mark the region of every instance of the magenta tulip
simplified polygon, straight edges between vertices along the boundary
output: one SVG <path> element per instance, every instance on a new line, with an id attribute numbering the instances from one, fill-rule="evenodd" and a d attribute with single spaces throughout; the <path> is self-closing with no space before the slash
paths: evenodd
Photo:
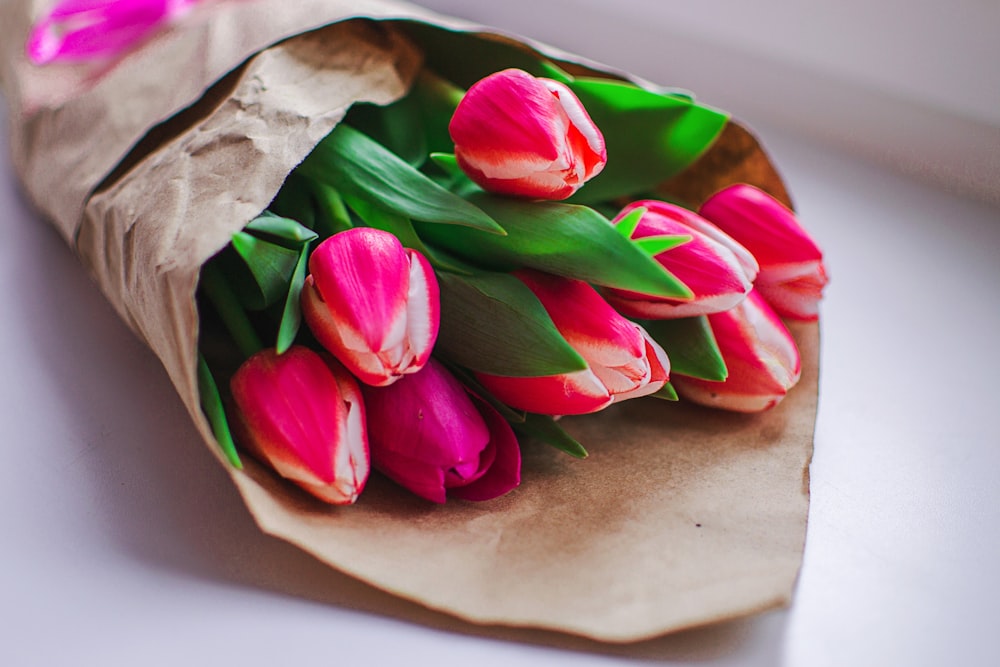
<path id="1" fill-rule="evenodd" d="M 588 369 L 558 375 L 531 377 L 512 377 L 477 373 L 477 379 L 498 399 L 514 408 L 536 413 L 555 415 L 585 414 L 601 410 L 614 402 L 647 395 L 660 390 L 668 379 L 669 362 L 661 347 L 650 338 L 643 328 L 621 316 L 588 283 L 531 271 L 514 274 L 529 287 L 545 308 L 559 332 L 587 363 Z"/>
<path id="2" fill-rule="evenodd" d="M 518 442 L 509 424 L 486 402 L 470 393 L 436 360 L 432 359 L 421 371 L 383 388 L 363 387 L 368 414 L 373 465 L 385 475 L 417 495 L 436 503 L 444 503 L 447 496 L 482 502 L 504 494 L 519 485 L 521 460 Z"/>
<path id="3" fill-rule="evenodd" d="M 418 252 L 404 248 L 393 234 L 370 228 L 356 228 L 330 236 L 313 251 L 309 263 L 311 274 L 307 277 L 302 293 L 303 314 L 309 327 L 321 344 L 365 384 L 383 386 L 391 383 L 404 374 L 416 372 L 427 363 L 439 330 L 439 286 L 428 261 Z"/>
<path id="4" fill-rule="evenodd" d="M 184 13 L 199 0 L 63 0 L 40 19 L 33 28 L 26 45 L 27 56 L 38 65 L 53 61 L 77 62 L 97 58 L 113 57 L 125 51 L 139 41 L 148 36 L 160 25 Z"/>
<path id="5" fill-rule="evenodd" d="M 316 497 L 331 504 L 349 504 L 355 502 L 364 487 L 370 468 L 364 407 L 358 385 L 351 375 L 335 360 L 327 359 L 303 346 L 294 346 L 279 356 L 272 348 L 255 354 L 237 370 L 230 382 L 235 407 L 234 428 L 241 442 L 256 456 L 280 474 Z"/>
<path id="6" fill-rule="evenodd" d="M 772 407 L 782 400 L 789 389 L 798 382 L 801 371 L 799 351 L 789 332 L 775 312 L 771 309 L 761 295 L 754 289 L 743 302 L 730 311 L 709 315 L 708 319 L 728 369 L 728 378 L 720 382 L 711 381 L 674 374 L 671 382 L 681 396 L 699 404 L 740 412 L 759 412 Z"/>
<path id="7" fill-rule="evenodd" d="M 507 69 L 493 74 L 474 84 L 465 95 L 455 111 L 449 127 L 458 163 L 468 176 L 487 191 L 520 197 L 559 200 L 567 198 L 603 169 L 607 158 L 603 135 L 590 118 L 580 101 L 565 85 L 552 80 L 534 77 L 521 70 Z"/>
<path id="8" fill-rule="evenodd" d="M 827 281 L 822 253 L 814 241 L 803 228 L 792 211 L 768 194 L 750 185 L 736 184 L 717 192 L 702 205 L 700 213 L 742 244 L 755 256 L 761 268 L 754 286 L 780 316 L 801 320 L 814 320 L 818 318 L 818 304 Z"/>
<path id="9" fill-rule="evenodd" d="M 631 237 L 635 239 L 665 235 L 687 235 L 692 239 L 684 244 L 657 254 L 654 258 L 680 280 L 694 293 L 691 299 L 672 299 L 613 289 L 605 290 L 605 297 L 620 312 L 629 317 L 648 319 L 666 319 L 690 317 L 728 310 L 743 300 L 751 288 L 758 269 L 756 260 L 743 246 L 692 211 L 669 203 L 653 200 L 634 202 L 623 209 L 615 219 L 616 224 L 637 208 L 646 209 Z"/>

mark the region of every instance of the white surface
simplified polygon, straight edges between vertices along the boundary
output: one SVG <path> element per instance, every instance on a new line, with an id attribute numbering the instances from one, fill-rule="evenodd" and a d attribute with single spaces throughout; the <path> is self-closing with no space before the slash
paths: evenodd
<path id="1" fill-rule="evenodd" d="M 258 533 L 225 476 L 200 443 L 161 367 L 116 317 L 58 236 L 26 208 L 10 173 L 5 137 L 0 140 L 0 208 L 4 213 L 0 251 L 0 343 L 7 356 L 0 378 L 0 665 L 357 664 L 507 665 L 512 664 L 597 665 L 628 664 L 639 658 L 656 663 L 712 665 L 996 665 L 995 615 L 1000 590 L 1000 484 L 1000 437 L 997 433 L 1000 311 L 1000 210 L 952 196 L 765 124 L 757 127 L 787 178 L 803 219 L 825 248 L 833 281 L 822 309 L 821 401 L 812 474 L 813 499 L 804 565 L 794 606 L 756 618 L 627 647 L 607 647 L 544 633 L 497 631 L 496 637 L 376 592 L 321 567 L 305 554 Z"/>

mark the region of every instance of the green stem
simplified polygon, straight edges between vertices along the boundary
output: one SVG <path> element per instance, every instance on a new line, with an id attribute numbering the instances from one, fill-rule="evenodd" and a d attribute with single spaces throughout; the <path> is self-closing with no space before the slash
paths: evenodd
<path id="1" fill-rule="evenodd" d="M 203 267 L 201 280 L 201 284 L 207 296 L 216 310 L 243 355 L 247 358 L 264 348 L 263 344 L 225 277 L 213 263 L 209 262 Z"/>

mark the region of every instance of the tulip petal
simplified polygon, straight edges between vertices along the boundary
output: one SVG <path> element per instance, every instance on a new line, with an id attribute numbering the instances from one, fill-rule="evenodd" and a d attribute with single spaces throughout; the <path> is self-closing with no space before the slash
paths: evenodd
<path id="1" fill-rule="evenodd" d="M 818 303 L 827 280 L 820 249 L 798 221 L 794 213 L 773 197 L 755 187 L 745 184 L 736 184 L 719 191 L 707 200 L 700 209 L 701 214 L 746 246 L 758 260 L 761 268 L 756 283 L 757 288 L 779 315 L 800 320 L 815 320 L 818 316 Z"/>
<path id="2" fill-rule="evenodd" d="M 491 433 L 469 395 L 457 380 L 432 358 L 421 371 L 408 376 L 389 386 L 377 388 L 365 386 L 363 390 L 368 413 L 369 435 L 373 463 L 376 468 L 405 488 L 433 502 L 445 502 L 448 483 L 470 483 L 486 472 L 479 463 L 491 439 Z"/>
<path id="3" fill-rule="evenodd" d="M 267 462 L 280 474 L 321 499 L 338 504 L 355 502 L 368 476 L 369 458 L 363 407 L 356 384 L 349 374 L 333 360 L 326 361 L 307 348 L 296 346 L 279 356 L 272 349 L 265 350 L 248 359 L 231 379 L 231 389 L 237 409 L 236 426 L 242 442 L 256 455 Z"/>
<path id="4" fill-rule="evenodd" d="M 571 90 L 559 82 L 536 78 L 521 70 L 509 69 L 488 76 L 470 87 L 455 111 L 449 126 L 458 165 L 479 185 L 490 192 L 531 198 L 566 199 L 603 168 L 606 158 L 603 137 Z"/>
<path id="5" fill-rule="evenodd" d="M 519 444 L 511 427 L 495 409 L 482 399 L 471 396 L 490 433 L 490 440 L 487 448 L 492 455 L 489 463 L 478 478 L 466 485 L 450 488 L 448 492 L 450 496 L 471 501 L 485 501 L 504 495 L 519 485 L 521 477 L 521 456 Z"/>
<path id="6" fill-rule="evenodd" d="M 439 329 L 439 288 L 429 264 L 418 252 L 405 249 L 392 234 L 371 228 L 356 228 L 330 236 L 314 250 L 309 261 L 310 273 L 302 290 L 302 310 L 308 325 L 321 344 L 350 369 L 363 383 L 378 386 L 389 384 L 402 375 L 419 370 L 428 359 Z"/>
<path id="7" fill-rule="evenodd" d="M 797 382 L 801 373 L 799 352 L 788 330 L 760 294 L 753 290 L 745 301 L 731 311 L 708 316 L 729 373 L 726 381 L 716 382 L 678 375 L 672 377 L 672 382 L 683 397 L 701 404 L 741 412 L 758 412 L 775 406 Z"/>

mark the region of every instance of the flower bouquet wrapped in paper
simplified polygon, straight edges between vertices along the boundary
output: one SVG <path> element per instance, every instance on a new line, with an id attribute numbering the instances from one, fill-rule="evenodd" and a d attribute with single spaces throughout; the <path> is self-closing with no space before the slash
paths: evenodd
<path id="1" fill-rule="evenodd" d="M 13 161 L 37 210 L 55 224 L 125 321 L 159 356 L 203 437 L 229 474 L 262 529 L 375 586 L 475 622 L 549 628 L 610 641 L 629 641 L 770 608 L 790 600 L 804 541 L 817 368 L 817 303 L 826 280 L 820 252 L 796 219 L 783 184 L 753 136 L 725 114 L 676 91 L 641 82 L 564 53 L 393 1 L 265 0 L 198 2 L 70 0 L 56 4 L 13 1 L 3 7 L 4 91 L 11 108 Z"/>

